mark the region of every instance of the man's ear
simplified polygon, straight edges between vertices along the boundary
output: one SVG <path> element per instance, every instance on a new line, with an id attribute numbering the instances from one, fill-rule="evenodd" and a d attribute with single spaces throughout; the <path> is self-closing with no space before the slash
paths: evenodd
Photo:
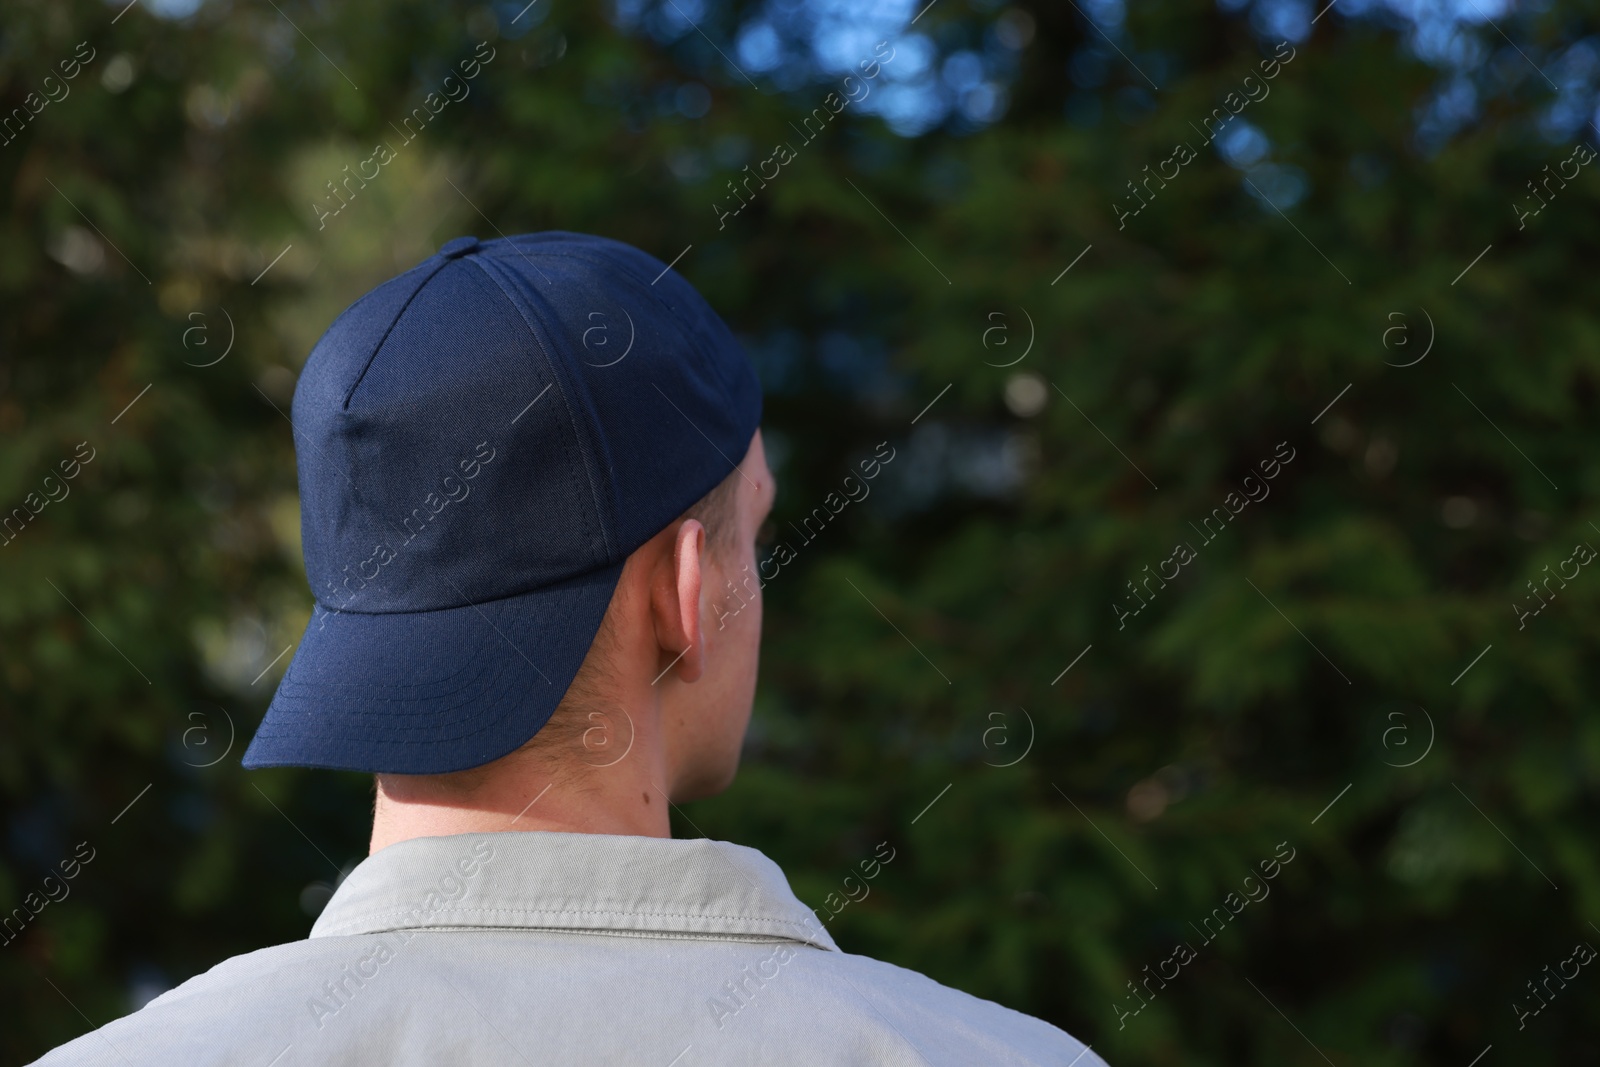
<path id="1" fill-rule="evenodd" d="M 697 681 L 704 670 L 703 636 L 700 617 L 700 601 L 703 577 L 702 564 L 706 546 L 706 535 L 701 523 L 693 518 L 682 521 L 675 534 L 670 566 L 663 566 L 652 584 L 652 611 L 662 670 L 689 684 Z"/>

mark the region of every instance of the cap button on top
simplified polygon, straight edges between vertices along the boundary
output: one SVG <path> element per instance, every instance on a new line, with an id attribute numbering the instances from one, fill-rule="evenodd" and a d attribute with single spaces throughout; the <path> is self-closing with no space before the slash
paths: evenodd
<path id="1" fill-rule="evenodd" d="M 477 249 L 481 243 L 475 236 L 463 236 L 448 241 L 440 248 L 438 254 L 448 259 L 457 259 Z"/>

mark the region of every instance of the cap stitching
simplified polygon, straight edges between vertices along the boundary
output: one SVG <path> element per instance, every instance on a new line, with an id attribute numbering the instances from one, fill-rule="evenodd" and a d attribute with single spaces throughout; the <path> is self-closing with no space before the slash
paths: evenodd
<path id="1" fill-rule="evenodd" d="M 346 393 L 341 406 L 341 410 L 347 410 L 354 393 L 361 383 L 390 334 L 411 303 L 415 300 L 425 286 L 446 266 L 453 261 L 445 260 L 420 281 L 398 310 L 373 349 L 361 371 Z"/>
<path id="2" fill-rule="evenodd" d="M 400 616 L 419 616 L 442 612 L 455 611 L 468 606 L 480 607 L 551 590 L 555 586 L 592 576 L 617 565 L 618 561 L 599 564 L 587 570 L 523 591 L 483 598 L 460 604 L 451 604 L 433 608 L 378 611 L 363 611 L 355 609 L 324 608 L 328 615 L 340 614 L 370 618 L 382 618 Z"/>
<path id="3" fill-rule="evenodd" d="M 527 312 L 499 274 L 489 269 L 488 263 L 493 261 L 493 257 L 474 256 L 470 261 L 488 278 L 493 281 L 503 296 L 521 318 L 559 385 L 561 398 L 575 432 L 579 422 L 588 423 L 587 418 L 581 418 L 574 410 L 569 391 L 564 381 L 566 368 L 547 349 L 534 322 L 530 321 Z M 605 546 L 605 559 L 608 565 L 616 560 L 618 546 L 605 509 L 602 505 L 596 485 L 597 471 L 587 448 L 576 432 L 574 437 L 579 437 L 578 450 L 585 472 L 596 517 Z"/>
<path id="4" fill-rule="evenodd" d="M 643 292 L 645 299 L 653 302 L 670 317 L 684 338 L 711 373 L 710 377 L 724 404 L 729 410 L 737 410 L 729 384 L 718 370 L 717 362 L 705 348 L 678 310 L 655 290 L 622 255 L 587 254 L 592 246 L 541 248 L 542 253 L 553 258 L 571 258 L 593 268 L 618 271 Z M 734 461 L 733 468 L 684 505 L 680 512 L 688 508 L 738 468 L 738 461 Z M 489 254 L 481 258 L 494 261 L 504 257 L 497 254 L 499 242 L 493 242 L 484 248 Z M 505 238 L 511 249 L 520 254 L 522 249 L 513 238 Z M 617 242 L 623 248 L 648 256 L 642 250 Z"/>
<path id="5" fill-rule="evenodd" d="M 628 276 L 633 283 L 641 289 L 646 299 L 653 301 L 670 316 L 688 341 L 694 345 L 696 352 L 710 371 L 724 404 L 733 408 L 733 398 L 726 382 L 717 367 L 717 362 L 704 348 L 676 307 L 666 301 L 653 287 L 654 283 L 647 282 L 620 256 L 616 258 L 587 255 L 584 248 L 549 251 L 549 255 L 575 259 L 594 267 L 619 270 Z M 643 255 L 649 255 L 641 250 L 633 249 Z"/>

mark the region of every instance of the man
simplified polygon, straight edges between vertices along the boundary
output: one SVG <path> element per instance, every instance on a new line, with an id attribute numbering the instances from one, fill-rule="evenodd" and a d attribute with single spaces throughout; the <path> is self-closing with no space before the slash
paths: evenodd
<path id="1" fill-rule="evenodd" d="M 244 761 L 246 767 L 293 765 L 371 772 L 377 777 L 371 855 L 342 882 L 306 939 L 234 958 L 39 1061 L 46 1064 L 636 1064 L 665 1067 L 717 1064 L 1098 1065 L 1102 1061 L 1056 1028 L 890 965 L 842 952 L 771 861 L 749 847 L 670 837 L 669 805 L 718 792 L 732 781 L 752 707 L 761 623 L 760 590 L 731 584 L 755 567 L 755 536 L 776 494 L 761 442 L 759 382 L 728 329 L 689 284 L 657 260 L 614 240 L 550 232 L 482 243 L 465 237 L 351 305 L 315 346 L 293 402 L 306 565 L 317 607 Z M 722 604 L 733 587 L 745 606 L 734 614 Z"/>

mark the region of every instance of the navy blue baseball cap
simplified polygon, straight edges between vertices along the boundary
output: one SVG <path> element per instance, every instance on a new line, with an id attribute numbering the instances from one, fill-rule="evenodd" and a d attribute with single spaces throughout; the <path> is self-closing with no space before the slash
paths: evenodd
<path id="1" fill-rule="evenodd" d="M 479 766 L 515 750 L 545 725 L 585 658 L 628 556 L 721 482 L 745 456 L 760 421 L 762 396 L 754 368 L 728 328 L 687 281 L 652 256 L 614 240 L 561 231 L 494 239 L 454 238 L 426 261 L 366 294 L 341 314 L 315 346 L 297 384 L 292 406 L 306 571 L 316 603 L 306 631 L 242 762 L 248 768 L 289 765 L 390 773 L 443 773 Z"/>

